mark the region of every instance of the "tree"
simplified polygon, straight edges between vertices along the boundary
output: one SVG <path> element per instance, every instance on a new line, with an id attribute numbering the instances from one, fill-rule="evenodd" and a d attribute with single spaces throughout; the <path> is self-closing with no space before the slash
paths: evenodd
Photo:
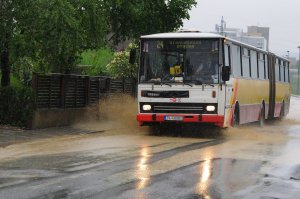
<path id="1" fill-rule="evenodd" d="M 107 21 L 105 11 L 98 0 L 77 0 L 73 1 L 63 0 L 53 0 L 49 1 L 43 0 L 42 5 L 40 19 L 36 21 L 37 35 L 37 43 L 36 47 L 40 56 L 44 59 L 46 63 L 50 65 L 53 71 L 62 73 L 71 71 L 78 61 L 79 55 L 83 50 L 90 49 L 95 49 L 103 46 L 105 42 L 108 29 Z"/>
<path id="2" fill-rule="evenodd" d="M 12 62 L 11 58 L 14 56 L 14 52 L 17 52 L 17 54 L 27 54 L 31 51 L 22 51 L 20 47 L 22 43 L 24 38 L 23 33 L 25 27 L 23 27 L 25 21 L 29 22 L 33 18 L 34 12 L 29 12 L 29 8 L 35 4 L 34 0 L 23 1 L 21 0 L 0 0 L 0 65 L 2 74 L 1 83 L 2 86 L 8 86 L 10 83 L 10 66 Z"/>
<path id="3" fill-rule="evenodd" d="M 11 66 L 17 59 L 25 56 L 29 56 L 34 60 L 38 60 L 43 65 L 48 65 L 52 72 L 69 72 L 75 64 L 80 53 L 86 49 L 94 49 L 104 45 L 108 31 L 107 16 L 106 11 L 103 6 L 101 0 L 75 0 L 71 1 L 67 0 L 0 0 L 0 64 L 2 73 L 1 86 L 8 86 L 10 82 L 10 74 Z"/>
<path id="4" fill-rule="evenodd" d="M 196 4 L 196 0 L 154 0 L 150 1 L 146 0 L 25 0 L 0 0 L 0 64 L 2 73 L 1 86 L 9 86 L 11 65 L 17 60 L 25 57 L 29 57 L 31 62 L 38 63 L 45 68 L 49 68 L 51 72 L 70 72 L 77 62 L 82 51 L 89 49 L 97 49 L 104 46 L 107 40 L 108 33 L 112 33 L 111 40 L 115 43 L 128 39 L 137 39 L 140 35 L 158 32 L 163 32 L 172 31 L 180 27 L 183 23 L 183 19 L 189 19 L 188 11 Z"/>
<path id="5" fill-rule="evenodd" d="M 189 19 L 189 15 L 188 11 L 197 4 L 195 0 L 154 0 L 150 1 L 146 0 L 111 0 L 109 5 L 110 11 L 110 19 L 111 29 L 113 33 L 110 39 L 116 43 L 126 39 L 136 39 L 142 35 L 155 33 L 160 32 L 168 32 L 173 31 L 181 27 L 184 19 Z"/>

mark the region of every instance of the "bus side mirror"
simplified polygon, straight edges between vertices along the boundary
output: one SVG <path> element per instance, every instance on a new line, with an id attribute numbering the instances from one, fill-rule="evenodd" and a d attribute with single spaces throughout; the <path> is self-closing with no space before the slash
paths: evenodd
<path id="1" fill-rule="evenodd" d="M 223 66 L 222 69 L 222 80 L 224 81 L 228 81 L 230 78 L 230 72 L 231 70 L 229 66 Z"/>
<path id="2" fill-rule="evenodd" d="M 129 63 L 131 64 L 135 64 L 136 56 L 136 49 L 131 49 L 130 52 Z"/>

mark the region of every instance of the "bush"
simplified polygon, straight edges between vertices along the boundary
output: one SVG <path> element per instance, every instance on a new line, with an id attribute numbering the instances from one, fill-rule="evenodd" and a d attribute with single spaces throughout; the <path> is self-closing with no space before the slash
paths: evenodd
<path id="1" fill-rule="evenodd" d="M 130 50 L 133 48 L 137 48 L 137 46 L 133 44 L 130 44 L 128 48 L 127 48 L 123 51 L 117 52 L 114 54 L 114 58 L 107 66 L 108 70 L 113 77 L 118 78 L 135 78 L 136 80 L 138 73 L 138 67 L 137 60 L 135 64 L 130 64 L 129 62 Z"/>
<path id="2" fill-rule="evenodd" d="M 25 57 L 23 57 L 18 59 L 13 63 L 12 68 L 12 73 L 14 78 L 18 78 L 17 79 L 21 84 L 29 86 L 31 84 L 32 76 L 32 72 L 44 72 L 41 67 L 39 67 L 38 63 L 34 62 L 31 58 Z"/>
<path id="3" fill-rule="evenodd" d="M 13 87 L 14 86 L 10 86 L 8 87 L 0 88 L 0 124 L 16 126 L 23 127 L 28 127 L 28 126 L 32 120 L 35 108 L 35 102 L 34 93 L 31 88 L 23 86 L 19 86 Z"/>

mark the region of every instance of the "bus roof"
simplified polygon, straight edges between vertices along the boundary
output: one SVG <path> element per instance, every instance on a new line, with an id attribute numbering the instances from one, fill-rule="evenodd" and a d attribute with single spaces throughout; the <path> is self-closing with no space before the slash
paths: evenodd
<path id="1" fill-rule="evenodd" d="M 180 32 L 161 33 L 154 34 L 141 36 L 141 39 L 176 39 L 174 38 L 181 39 L 185 38 L 188 39 L 205 39 L 203 38 L 212 39 L 225 39 L 239 45 L 253 49 L 262 52 L 266 53 L 270 52 L 268 51 L 263 50 L 251 45 L 226 37 L 223 36 L 218 34 L 210 33 L 205 33 L 197 31 L 178 31 Z M 276 55 L 276 57 L 278 57 L 286 61 L 290 61 L 289 60 L 281 56 Z"/>
<path id="2" fill-rule="evenodd" d="M 201 38 L 224 38 L 226 37 L 217 34 L 209 33 L 196 32 L 192 31 L 194 32 L 179 32 L 165 33 L 161 33 L 149 35 L 141 36 L 142 39 L 166 39 L 171 38 L 169 39 L 176 38 L 188 38 L 192 39 Z"/>

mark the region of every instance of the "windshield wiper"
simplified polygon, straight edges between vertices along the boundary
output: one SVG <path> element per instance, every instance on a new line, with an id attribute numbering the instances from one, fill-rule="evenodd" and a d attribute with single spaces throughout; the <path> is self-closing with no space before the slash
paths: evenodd
<path id="1" fill-rule="evenodd" d="M 195 83 L 195 85 L 202 85 L 204 83 L 202 81 L 198 80 L 192 80 L 192 83 Z"/>
<path id="2" fill-rule="evenodd" d="M 168 85 L 168 86 L 172 87 L 172 85 L 170 83 L 161 81 L 160 84 L 163 85 Z"/>
<path id="3" fill-rule="evenodd" d="M 212 87 L 215 87 L 215 85 L 211 84 L 201 84 L 205 86 L 208 85 Z"/>
<path id="4" fill-rule="evenodd" d="M 164 82 L 162 82 L 161 85 L 167 85 L 171 87 L 172 87 L 172 85 L 168 83 Z"/>
<path id="5" fill-rule="evenodd" d="M 191 87 L 193 87 L 193 85 L 188 83 L 184 80 L 183 79 L 183 84 L 186 85 L 187 85 Z"/>

